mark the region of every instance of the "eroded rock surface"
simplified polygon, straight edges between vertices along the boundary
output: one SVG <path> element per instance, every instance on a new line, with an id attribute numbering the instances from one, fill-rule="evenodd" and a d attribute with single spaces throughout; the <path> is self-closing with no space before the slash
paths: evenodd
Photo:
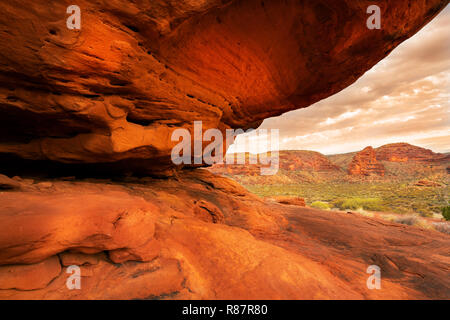
<path id="1" fill-rule="evenodd" d="M 262 201 L 232 181 L 200 169 L 178 175 L 176 179 L 131 179 L 114 182 L 110 180 L 36 181 L 32 184 L 21 182 L 24 188 L 0 193 L 0 299 L 329 299 L 374 299 L 449 298 L 450 284 L 448 276 L 450 235 L 342 212 L 332 212 Z M 382 273 L 382 290 L 367 290 L 367 267 L 374 264 L 380 266 Z M 69 290 L 66 285 L 68 265 L 79 265 L 81 272 L 81 289 Z"/>
<path id="2" fill-rule="evenodd" d="M 171 132 L 178 128 L 192 129 L 193 120 L 203 120 L 203 128 L 256 128 L 263 119 L 296 109 L 306 107 L 345 88 L 428 22 L 447 4 L 446 0 L 418 0 L 378 1 L 382 17 L 382 30 L 368 30 L 366 26 L 368 1 L 291 0 L 287 1 L 270 0 L 146 1 L 77 1 L 82 13 L 81 31 L 66 28 L 66 8 L 73 3 L 64 0 L 44 3 L 26 0 L 11 0 L 0 3 L 0 97 L 0 159 L 11 154 L 25 159 L 46 160 L 68 163 L 112 163 L 117 165 L 112 169 L 150 172 L 170 170 Z M 12 159 L 9 165 L 18 165 Z"/>

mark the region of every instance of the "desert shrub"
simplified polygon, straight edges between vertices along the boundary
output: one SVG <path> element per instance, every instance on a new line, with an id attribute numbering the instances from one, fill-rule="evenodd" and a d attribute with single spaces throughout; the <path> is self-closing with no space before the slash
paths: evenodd
<path id="1" fill-rule="evenodd" d="M 339 198 L 334 200 L 333 199 L 332 203 L 331 203 L 334 208 L 342 209 L 343 205 L 346 200 L 347 199 Z"/>
<path id="2" fill-rule="evenodd" d="M 422 188 L 418 187 L 412 187 L 411 183 L 416 181 L 417 179 L 405 182 L 402 177 L 398 176 L 398 181 L 386 182 L 380 182 L 378 181 L 370 183 L 364 182 L 352 183 L 334 180 L 323 182 L 304 182 L 309 180 L 302 175 L 301 177 L 298 170 L 299 176 L 288 176 L 297 181 L 301 181 L 301 183 L 292 183 L 280 184 L 274 182 L 269 185 L 265 184 L 261 184 L 263 180 L 252 183 L 248 181 L 241 182 L 246 188 L 260 196 L 264 197 L 281 196 L 296 196 L 308 199 L 310 203 L 317 201 L 325 202 L 337 210 L 344 210 L 339 208 L 341 208 L 345 200 L 355 198 L 367 199 L 368 198 L 374 198 L 381 199 L 380 203 L 375 203 L 375 207 L 370 207 L 370 211 L 390 212 L 401 214 L 407 214 L 416 213 L 425 216 L 431 216 L 438 213 L 441 218 L 441 207 L 450 206 L 445 195 L 450 193 L 450 186 Z M 439 181 L 433 178 L 432 181 Z M 358 209 L 349 209 L 352 211 Z"/>
<path id="3" fill-rule="evenodd" d="M 445 220 L 449 221 L 450 219 L 450 206 L 446 206 L 441 209 L 442 214 Z"/>
<path id="4" fill-rule="evenodd" d="M 440 222 L 442 223 L 433 223 L 433 225 L 434 229 L 440 232 L 447 233 L 445 234 L 450 234 L 450 224 L 445 222 Z"/>
<path id="5" fill-rule="evenodd" d="M 389 214 L 384 214 L 386 215 L 381 215 L 381 218 L 388 221 L 393 222 L 395 221 L 396 217 L 395 215 Z"/>
<path id="6" fill-rule="evenodd" d="M 342 210 L 355 210 L 362 209 L 372 211 L 383 211 L 383 208 L 381 199 L 375 198 L 352 198 L 348 199 L 336 199 L 332 204 L 336 207 Z"/>
<path id="7" fill-rule="evenodd" d="M 365 210 L 360 208 L 360 209 L 357 210 L 358 213 L 363 216 L 368 217 L 374 217 L 374 214 L 371 212 L 365 211 Z"/>
<path id="8" fill-rule="evenodd" d="M 426 203 L 418 202 L 411 205 L 411 209 L 415 212 L 420 214 L 420 216 L 425 217 L 430 217 L 434 214 L 433 213 L 430 209 Z"/>
<path id="9" fill-rule="evenodd" d="M 330 205 L 328 203 L 320 201 L 314 201 L 310 206 L 317 209 L 328 210 L 330 209 Z"/>
<path id="10" fill-rule="evenodd" d="M 407 225 L 411 225 L 411 226 L 416 224 L 417 222 L 417 217 L 413 216 L 401 216 L 403 217 L 399 217 L 395 219 L 394 218 L 394 222 Z"/>

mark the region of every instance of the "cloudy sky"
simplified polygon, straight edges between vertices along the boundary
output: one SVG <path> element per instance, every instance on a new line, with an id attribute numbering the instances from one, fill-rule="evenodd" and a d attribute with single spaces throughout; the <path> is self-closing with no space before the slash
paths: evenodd
<path id="1" fill-rule="evenodd" d="M 406 142 L 431 149 L 436 152 L 450 152 L 450 105 L 449 101 L 450 89 L 450 5 L 437 17 L 414 36 L 403 43 L 350 87 L 331 97 L 321 101 L 307 108 L 290 112 L 275 118 L 266 119 L 260 128 L 279 128 L 281 150 L 313 150 L 327 154 L 342 153 L 360 150 L 369 145 L 375 147 L 394 142 Z"/>

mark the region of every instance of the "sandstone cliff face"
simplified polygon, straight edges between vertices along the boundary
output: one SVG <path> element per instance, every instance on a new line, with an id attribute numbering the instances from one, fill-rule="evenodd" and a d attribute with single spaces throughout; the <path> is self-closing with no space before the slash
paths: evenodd
<path id="1" fill-rule="evenodd" d="M 375 175 L 384 176 L 385 172 L 385 169 L 383 165 L 377 161 L 376 154 L 373 148 L 370 146 L 359 152 L 353 157 L 352 161 L 349 165 L 348 170 L 348 174 L 358 176 L 358 175 L 362 176 L 366 176 Z"/>
<path id="2" fill-rule="evenodd" d="M 435 16 L 447 4 L 445 0 L 420 0 L 377 1 L 382 11 L 382 29 L 370 31 L 366 26 L 368 1 L 293 1 L 261 0 L 153 1 L 78 1 L 82 15 L 81 31 L 66 29 L 66 8 L 73 3 L 66 0 L 48 3 L 25 0 L 13 0 L 0 2 L 0 29 L 2 33 L 0 40 L 0 158 L 11 154 L 25 159 L 46 160 L 68 163 L 117 163 L 115 169 L 138 170 L 150 172 L 165 170 L 170 167 L 171 133 L 176 128 L 192 129 L 192 120 L 203 120 L 203 128 L 241 128 L 256 127 L 265 118 L 310 105 L 345 88 Z"/>

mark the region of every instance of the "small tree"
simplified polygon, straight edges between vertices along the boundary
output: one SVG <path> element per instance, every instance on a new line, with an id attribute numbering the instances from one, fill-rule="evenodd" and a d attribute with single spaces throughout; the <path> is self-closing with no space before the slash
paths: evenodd
<path id="1" fill-rule="evenodd" d="M 447 207 L 443 207 L 442 210 L 442 214 L 445 220 L 449 221 L 450 219 L 450 206 L 445 206 Z"/>

